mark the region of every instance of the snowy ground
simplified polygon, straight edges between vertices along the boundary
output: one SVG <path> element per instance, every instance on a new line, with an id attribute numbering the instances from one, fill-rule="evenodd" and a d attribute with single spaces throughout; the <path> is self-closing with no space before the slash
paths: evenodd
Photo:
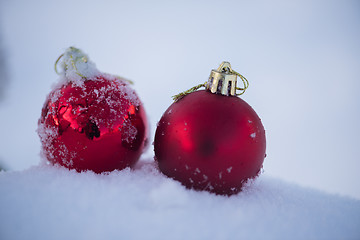
<path id="1" fill-rule="evenodd" d="M 360 239 L 360 201 L 323 193 L 313 190 L 302 188 L 264 175 L 248 185 L 244 191 L 237 195 L 230 197 L 218 196 L 205 192 L 198 192 L 186 189 L 176 182 L 161 175 L 150 161 L 141 161 L 134 170 L 128 169 L 100 175 L 89 172 L 78 173 L 59 167 L 42 165 L 20 172 L 0 172 L 0 239 L 152 239 Z"/>

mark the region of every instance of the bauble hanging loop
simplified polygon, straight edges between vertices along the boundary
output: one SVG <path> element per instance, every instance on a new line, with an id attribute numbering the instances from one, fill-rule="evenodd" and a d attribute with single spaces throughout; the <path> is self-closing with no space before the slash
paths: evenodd
<path id="1" fill-rule="evenodd" d="M 211 71 L 209 79 L 206 85 L 206 89 L 213 93 L 221 94 L 223 95 L 230 96 L 235 96 L 236 94 L 237 75 L 233 73 L 231 66 L 229 62 L 222 62 L 222 63 L 218 68 L 217 70 L 213 70 Z"/>
<path id="2" fill-rule="evenodd" d="M 249 85 L 249 83 L 247 79 L 239 73 L 233 70 L 229 62 L 223 61 L 220 65 L 216 70 L 213 69 L 210 74 L 208 81 L 202 84 L 193 87 L 183 92 L 173 96 L 174 101 L 177 101 L 186 95 L 195 91 L 202 87 L 204 87 L 212 93 L 219 94 L 227 96 L 237 96 L 241 95 L 245 92 Z M 243 88 L 237 87 L 237 76 L 242 80 L 244 86 Z M 241 90 L 241 92 L 237 94 L 236 90 Z"/>

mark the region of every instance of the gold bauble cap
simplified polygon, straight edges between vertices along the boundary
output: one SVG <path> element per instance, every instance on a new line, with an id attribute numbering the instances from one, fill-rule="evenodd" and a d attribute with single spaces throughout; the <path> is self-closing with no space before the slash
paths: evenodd
<path id="1" fill-rule="evenodd" d="M 220 66 L 215 70 L 215 69 L 212 70 L 210 74 L 209 79 L 206 85 L 206 89 L 213 93 L 222 94 L 222 95 L 231 96 L 236 96 L 237 74 L 233 71 L 229 62 L 222 62 Z"/>

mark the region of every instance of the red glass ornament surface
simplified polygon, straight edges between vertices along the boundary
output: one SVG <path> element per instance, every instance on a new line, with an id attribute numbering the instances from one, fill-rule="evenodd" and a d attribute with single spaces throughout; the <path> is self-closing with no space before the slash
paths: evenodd
<path id="1" fill-rule="evenodd" d="M 85 80 L 80 86 L 70 82 L 52 91 L 45 102 L 39 122 L 39 133 L 42 144 L 43 153 L 50 162 L 59 164 L 78 171 L 91 170 L 97 173 L 130 167 L 134 165 L 139 158 L 147 142 L 147 119 L 142 105 L 135 92 L 124 82 L 115 78 L 110 80 L 102 76 L 92 80 Z"/>
<path id="2" fill-rule="evenodd" d="M 260 119 L 253 109 L 244 101 L 237 97 L 232 97 L 215 94 L 203 90 L 191 93 L 174 103 L 166 110 L 158 124 L 156 131 L 154 144 L 155 158 L 161 171 L 166 175 L 180 182 L 187 187 L 199 190 L 206 190 L 217 194 L 230 195 L 240 191 L 245 181 L 258 175 L 261 169 L 265 156 L 266 141 L 265 136 L 265 131 Z"/>

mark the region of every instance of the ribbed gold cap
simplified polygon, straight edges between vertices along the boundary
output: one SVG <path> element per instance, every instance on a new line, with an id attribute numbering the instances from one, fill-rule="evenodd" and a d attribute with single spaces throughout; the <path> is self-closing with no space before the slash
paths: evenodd
<path id="1" fill-rule="evenodd" d="M 208 81 L 205 88 L 213 93 L 220 94 L 228 96 L 236 96 L 237 74 L 233 71 L 229 62 L 222 62 L 218 69 L 216 70 L 213 69 L 210 74 Z"/>

